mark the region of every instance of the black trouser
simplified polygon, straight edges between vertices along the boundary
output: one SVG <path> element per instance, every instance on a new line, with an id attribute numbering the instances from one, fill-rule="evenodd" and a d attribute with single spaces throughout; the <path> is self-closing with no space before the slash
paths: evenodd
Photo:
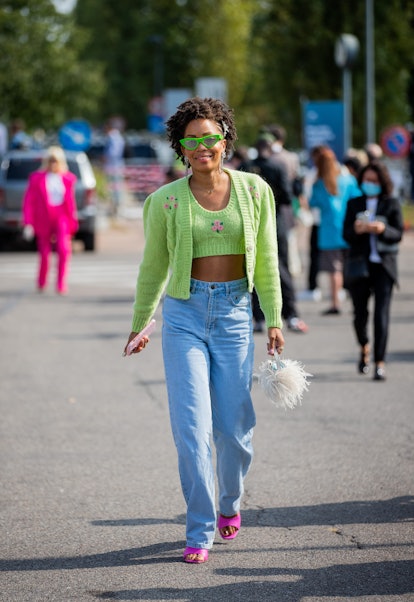
<path id="1" fill-rule="evenodd" d="M 277 231 L 278 253 L 278 259 L 281 285 L 282 301 L 282 316 L 285 320 L 298 316 L 295 297 L 295 290 L 292 277 L 288 265 L 288 243 L 287 234 L 283 213 L 277 212 Z M 254 289 L 252 300 L 252 309 L 254 319 L 259 322 L 264 320 L 264 316 L 260 306 L 256 291 Z"/>
<path id="2" fill-rule="evenodd" d="M 309 290 L 315 290 L 317 287 L 317 278 L 319 270 L 319 260 L 318 237 L 318 225 L 314 224 L 311 229 L 310 237 L 309 242 L 309 260 L 310 260 L 308 276 L 308 284 Z"/>
<path id="3" fill-rule="evenodd" d="M 352 299 L 354 311 L 354 318 L 353 323 L 358 343 L 362 346 L 366 345 L 369 341 L 368 332 L 368 325 L 369 311 L 368 307 L 370 296 L 374 295 L 374 362 L 378 363 L 384 361 L 388 337 L 390 309 L 393 286 L 394 282 L 390 275 L 385 271 L 382 265 L 370 262 L 369 267 L 370 277 L 349 285 L 349 289 Z"/>

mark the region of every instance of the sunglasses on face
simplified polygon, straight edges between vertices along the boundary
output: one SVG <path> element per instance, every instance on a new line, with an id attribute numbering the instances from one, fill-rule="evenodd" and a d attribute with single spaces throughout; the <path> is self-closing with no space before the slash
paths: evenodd
<path id="1" fill-rule="evenodd" d="M 180 140 L 180 144 L 187 150 L 196 150 L 200 143 L 206 148 L 210 149 L 216 145 L 218 141 L 223 140 L 224 136 L 220 134 L 215 134 L 213 135 L 207 135 L 199 138 L 191 137 L 184 138 Z"/>

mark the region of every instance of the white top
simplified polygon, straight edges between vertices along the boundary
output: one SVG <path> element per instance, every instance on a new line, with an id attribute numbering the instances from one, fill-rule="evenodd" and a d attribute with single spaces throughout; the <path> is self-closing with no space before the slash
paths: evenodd
<path id="1" fill-rule="evenodd" d="M 65 189 L 63 181 L 61 175 L 57 173 L 49 172 L 46 175 L 46 187 L 48 195 L 48 201 L 51 206 L 58 206 L 63 204 L 64 198 Z"/>
<path id="2" fill-rule="evenodd" d="M 381 259 L 378 253 L 377 248 L 377 238 L 375 234 L 370 234 L 370 247 L 371 251 L 370 253 L 369 260 L 374 263 L 381 263 Z M 376 213 L 378 200 L 377 197 L 371 197 L 366 200 L 367 206 L 367 211 L 369 214 L 369 221 L 371 222 L 375 221 L 376 217 Z"/>

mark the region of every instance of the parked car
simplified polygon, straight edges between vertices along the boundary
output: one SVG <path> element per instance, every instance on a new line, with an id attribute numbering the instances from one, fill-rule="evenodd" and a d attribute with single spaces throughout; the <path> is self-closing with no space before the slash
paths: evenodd
<path id="1" fill-rule="evenodd" d="M 0 168 L 0 237 L 17 240 L 21 238 L 23 229 L 22 214 L 23 197 L 28 183 L 29 175 L 40 167 L 46 151 L 37 150 L 10 151 L 4 155 Z M 79 223 L 79 229 L 74 238 L 82 241 L 86 251 L 93 251 L 95 247 L 95 234 L 97 209 L 96 202 L 96 179 L 90 162 L 86 154 L 82 152 L 65 152 L 69 170 L 77 176 L 76 188 L 75 192 Z"/>

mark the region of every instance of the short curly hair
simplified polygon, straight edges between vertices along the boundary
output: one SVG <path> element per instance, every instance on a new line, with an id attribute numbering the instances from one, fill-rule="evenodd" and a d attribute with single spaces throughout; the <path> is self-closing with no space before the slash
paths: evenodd
<path id="1" fill-rule="evenodd" d="M 237 138 L 237 133 L 234 120 L 233 110 L 225 103 L 221 99 L 193 97 L 187 100 L 178 106 L 176 113 L 170 117 L 166 123 L 166 129 L 167 137 L 171 144 L 171 146 L 184 164 L 184 157 L 180 141 L 184 136 L 185 130 L 189 122 L 198 119 L 206 119 L 216 122 L 222 131 L 227 143 L 227 150 L 231 151 Z"/>

